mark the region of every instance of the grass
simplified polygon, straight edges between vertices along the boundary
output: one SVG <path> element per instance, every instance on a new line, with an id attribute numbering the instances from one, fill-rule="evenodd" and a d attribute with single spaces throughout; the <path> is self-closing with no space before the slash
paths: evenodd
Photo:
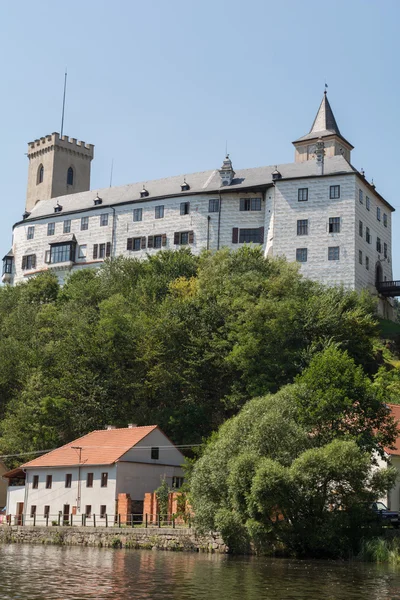
<path id="1" fill-rule="evenodd" d="M 361 551 L 358 557 L 359 559 L 367 562 L 382 563 L 388 563 L 394 565 L 400 564 L 400 539 L 397 537 L 391 539 L 387 539 L 378 537 L 362 541 Z"/>

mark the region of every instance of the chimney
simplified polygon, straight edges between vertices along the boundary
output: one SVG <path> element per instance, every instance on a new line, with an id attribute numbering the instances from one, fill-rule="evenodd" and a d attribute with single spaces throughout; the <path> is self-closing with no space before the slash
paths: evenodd
<path id="1" fill-rule="evenodd" d="M 136 428 L 137 426 L 137 424 L 133 423 L 129 423 L 128 426 L 128 428 L 133 429 L 131 428 Z"/>
<path id="2" fill-rule="evenodd" d="M 108 430 L 112 430 L 116 429 L 116 426 L 114 425 L 106 425 L 105 429 Z"/>
<path id="3" fill-rule="evenodd" d="M 324 153 L 325 155 L 324 147 L 324 143 L 322 139 L 323 138 L 319 138 L 316 145 L 316 155 L 317 171 L 317 175 L 323 175 L 324 173 Z"/>

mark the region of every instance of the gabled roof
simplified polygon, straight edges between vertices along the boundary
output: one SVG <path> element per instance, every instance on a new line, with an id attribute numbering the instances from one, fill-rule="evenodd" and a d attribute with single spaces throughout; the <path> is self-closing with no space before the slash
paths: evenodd
<path id="1" fill-rule="evenodd" d="M 214 194 L 251 190 L 255 188 L 265 188 L 273 184 L 272 173 L 277 167 L 283 178 L 296 178 L 317 176 L 315 161 L 306 161 L 301 163 L 292 163 L 236 170 L 234 178 L 229 186 L 222 186 L 221 178 L 218 169 L 190 174 L 186 174 L 185 179 L 190 187 L 190 191 L 181 191 L 183 175 L 175 176 L 146 182 L 146 188 L 149 192 L 149 196 L 141 198 L 140 193 L 143 187 L 143 183 L 136 183 L 93 191 L 80 192 L 58 198 L 64 209 L 55 216 L 53 209 L 54 199 L 39 201 L 25 220 L 18 223 L 28 223 L 37 219 L 44 218 L 60 219 L 63 215 L 83 211 L 108 209 L 106 207 L 138 202 L 142 203 L 168 197 L 180 197 L 184 200 L 189 196 L 200 194 Z M 324 175 L 356 172 L 341 155 L 325 159 Z M 97 192 L 103 201 L 101 206 L 94 206 L 94 199 Z"/>
<path id="2" fill-rule="evenodd" d="M 353 148 L 353 147 L 341 134 L 328 99 L 326 91 L 325 91 L 319 108 L 309 133 L 296 140 L 294 143 L 334 135 L 338 136 Z"/>
<path id="3" fill-rule="evenodd" d="M 157 429 L 157 425 L 149 426 L 103 430 L 96 430 L 61 447 L 21 465 L 21 468 L 56 467 L 69 466 L 77 466 L 78 464 L 97 465 L 109 465 L 114 463 L 139 442 L 145 438 L 148 434 Z M 81 448 L 80 452 L 77 447 Z"/>

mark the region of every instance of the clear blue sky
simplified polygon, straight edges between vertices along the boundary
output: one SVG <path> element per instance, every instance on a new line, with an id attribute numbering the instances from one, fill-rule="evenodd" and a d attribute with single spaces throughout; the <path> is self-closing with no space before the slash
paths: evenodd
<path id="1" fill-rule="evenodd" d="M 318 0 L 108 0 L 39 0 L 35 2 L 24 0 L 0 6 L 0 40 L 2 87 L 0 102 L 2 142 L 0 147 L 1 257 L 11 245 L 11 226 L 24 212 L 27 170 L 27 142 L 60 129 L 64 68 L 68 66 L 68 88 L 64 133 L 95 144 L 95 158 L 92 164 L 92 189 L 108 186 L 111 162 L 114 158 L 114 185 L 219 167 L 224 157 L 225 139 L 235 168 L 292 162 L 295 152 L 290 142 L 309 131 L 323 94 L 325 78 L 329 86 L 328 95 L 341 132 L 355 147 L 352 161 L 355 167 L 364 168 L 368 179 L 374 178 L 378 191 L 400 211 L 398 191 L 400 85 L 399 80 L 400 36 L 398 30 L 400 6 L 399 0 L 337 0 L 329 2 Z M 394 213 L 394 276 L 400 278 L 399 216 Z"/>

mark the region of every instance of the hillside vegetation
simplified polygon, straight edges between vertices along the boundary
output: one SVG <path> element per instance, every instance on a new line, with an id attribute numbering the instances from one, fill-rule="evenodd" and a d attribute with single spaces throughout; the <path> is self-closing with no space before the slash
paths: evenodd
<path id="1" fill-rule="evenodd" d="M 252 398 L 275 393 L 302 373 L 317 354 L 331 347 L 339 348 L 372 380 L 379 369 L 376 360 L 378 328 L 373 301 L 368 295 L 324 287 L 301 277 L 296 266 L 281 259 L 265 259 L 258 248 L 245 247 L 236 252 L 224 250 L 195 257 L 187 250 L 161 252 L 143 261 L 121 258 L 105 262 L 99 271 L 85 270 L 74 273 L 61 289 L 52 273 L 44 273 L 21 285 L 0 288 L 0 453 L 7 454 L 52 448 L 109 423 L 125 427 L 128 422 L 159 425 L 177 443 L 194 444 L 200 442 L 241 409 Z M 396 368 L 389 375 L 382 366 L 378 374 L 380 390 L 395 397 L 400 386 Z M 16 459 L 9 461 L 10 466 L 22 461 Z"/>

